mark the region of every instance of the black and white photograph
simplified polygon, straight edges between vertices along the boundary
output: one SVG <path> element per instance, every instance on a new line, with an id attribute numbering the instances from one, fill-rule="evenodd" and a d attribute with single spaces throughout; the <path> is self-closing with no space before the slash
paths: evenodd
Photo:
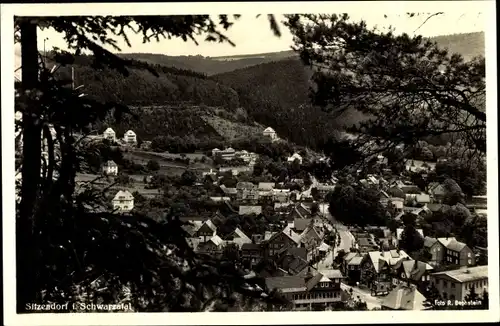
<path id="1" fill-rule="evenodd" d="M 181 325 L 287 323 L 446 322 L 499 321 L 497 129 L 495 8 L 493 1 L 380 1 L 324 2 L 156 3 L 22 4 L 2 5 L 2 176 L 5 325 L 177 324 Z"/>

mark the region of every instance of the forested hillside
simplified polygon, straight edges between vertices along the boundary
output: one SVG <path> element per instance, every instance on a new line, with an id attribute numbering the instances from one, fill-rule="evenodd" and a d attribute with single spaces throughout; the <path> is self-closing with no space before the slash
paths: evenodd
<path id="1" fill-rule="evenodd" d="M 155 114 L 145 113 L 140 115 L 148 118 L 143 123 L 128 122 L 119 129 L 136 128 L 141 138 L 149 139 L 154 135 L 184 137 L 191 135 L 214 140 L 231 139 L 240 134 L 236 129 L 246 130 L 244 134 L 254 130 L 254 120 L 264 126 L 272 126 L 280 136 L 298 144 L 315 147 L 336 134 L 343 126 L 353 124 L 361 119 L 361 115 L 356 111 L 352 110 L 339 117 L 333 117 L 310 105 L 309 94 L 311 71 L 305 68 L 299 60 L 291 57 L 293 53 L 289 51 L 275 53 L 213 58 L 198 56 L 172 57 L 153 54 L 123 54 L 124 57 L 148 63 L 160 73 L 158 78 L 146 70 L 132 69 L 129 77 L 125 77 L 115 71 L 109 70 L 96 70 L 91 67 L 90 57 L 79 57 L 75 66 L 76 86 L 84 85 L 85 93 L 104 101 L 111 101 L 138 106 L 165 106 L 155 119 Z M 484 53 L 484 33 L 471 33 L 437 37 L 433 39 L 451 52 L 459 52 L 467 59 Z M 230 117 L 224 117 L 199 109 L 192 111 L 174 109 L 180 104 L 185 107 L 195 106 L 218 107 L 220 112 L 227 111 Z M 69 78 L 69 69 L 61 69 L 61 74 Z M 231 116 L 239 108 L 239 117 Z"/>

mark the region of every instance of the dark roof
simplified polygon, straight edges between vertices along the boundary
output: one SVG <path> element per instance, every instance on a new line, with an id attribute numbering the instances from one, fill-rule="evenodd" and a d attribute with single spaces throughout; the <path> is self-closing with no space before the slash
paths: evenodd
<path id="1" fill-rule="evenodd" d="M 303 218 L 304 219 L 296 218 L 294 220 L 294 229 L 296 229 L 298 231 L 304 231 L 311 222 L 313 220 L 309 219 Z"/>

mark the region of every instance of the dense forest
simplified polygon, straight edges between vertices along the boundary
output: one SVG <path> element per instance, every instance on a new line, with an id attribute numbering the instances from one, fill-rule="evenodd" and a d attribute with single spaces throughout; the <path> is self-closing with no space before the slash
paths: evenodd
<path id="1" fill-rule="evenodd" d="M 311 105 L 309 96 L 311 71 L 303 66 L 299 60 L 293 57 L 293 52 L 285 51 L 254 56 L 245 56 L 213 58 L 198 56 L 183 56 L 175 57 L 153 54 L 123 54 L 122 57 L 130 59 L 140 65 L 146 63 L 160 73 L 158 77 L 145 70 L 131 69 L 130 76 L 125 77 L 115 71 L 108 69 L 93 69 L 90 57 L 80 56 L 75 63 L 76 86 L 84 84 L 85 94 L 103 101 L 111 101 L 139 107 L 157 106 L 160 111 L 156 112 L 135 110 L 142 117 L 141 122 L 127 121 L 117 126 L 118 131 L 131 128 L 137 131 L 140 138 L 149 140 L 155 135 L 166 137 L 184 137 L 190 134 L 194 137 L 204 137 L 217 142 L 221 140 L 219 133 L 201 117 L 212 114 L 199 109 L 192 112 L 184 109 L 176 110 L 176 106 L 186 107 L 193 106 L 220 107 L 219 111 L 226 111 L 231 115 L 237 110 L 247 117 L 243 123 L 253 124 L 254 121 L 266 126 L 272 126 L 280 136 L 300 145 L 319 148 L 346 125 L 351 125 L 361 119 L 361 114 L 353 109 L 339 116 L 332 116 Z M 471 33 L 437 37 L 432 39 L 453 52 L 459 52 L 467 59 L 484 53 L 484 47 L 479 46 L 484 40 L 484 33 Z M 70 76 L 69 67 L 60 68 L 60 74 L 66 77 Z"/>

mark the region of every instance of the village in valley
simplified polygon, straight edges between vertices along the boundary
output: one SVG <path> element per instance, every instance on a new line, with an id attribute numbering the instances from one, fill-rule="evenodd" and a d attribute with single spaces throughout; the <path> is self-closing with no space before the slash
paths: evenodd
<path id="1" fill-rule="evenodd" d="M 247 273 L 246 278 L 264 278 L 266 290 L 277 290 L 290 300 L 292 310 L 423 310 L 435 305 L 436 298 L 440 298 L 453 305 L 474 300 L 480 303 L 488 288 L 487 247 L 468 246 L 459 235 L 437 237 L 426 233 L 421 226 L 443 212 L 443 202 L 451 190 L 446 183 L 433 182 L 423 189 L 411 181 L 410 174 L 430 174 L 441 161 L 407 160 L 400 174 L 393 174 L 384 155 L 378 155 L 375 162 L 377 172 L 360 174 L 349 180 L 359 187 L 375 191 L 391 225 L 352 224 L 345 225 L 331 214 L 330 204 L 339 180 L 334 171 L 326 177 L 323 171 L 318 179 L 312 166 L 329 166 L 331 159 L 301 149 L 278 159 L 284 168 L 277 173 L 264 165 L 259 154 L 229 147 L 200 153 L 174 154 L 151 151 L 151 142 L 143 141 L 139 146 L 137 136 L 133 130 L 125 131 L 121 139 L 110 126 L 100 134 L 86 137 L 86 142 L 103 143 L 124 153 L 125 157 L 136 158 L 134 167 L 141 171 L 137 174 L 125 174 L 114 160 L 103 161 L 100 174 L 77 174 L 77 191 L 84 192 L 88 184 L 108 189 L 108 202 L 103 204 L 102 209 L 126 215 L 139 211 L 151 214 L 155 203 L 175 192 L 192 191 L 186 198 L 177 198 L 178 215 L 184 226 L 186 240 L 195 252 L 230 259 Z M 473 196 L 466 206 L 460 204 L 468 219 L 486 219 L 486 196 Z M 420 238 L 408 241 L 420 243 L 416 248 L 404 243 L 405 224 L 407 220 Z M 258 136 L 272 146 L 282 141 L 272 128 L 268 127 Z M 182 206 L 191 206 L 191 200 L 208 206 L 191 209 Z M 251 291 L 265 291 L 258 286 Z M 404 248 L 415 249 L 407 253 Z"/>

